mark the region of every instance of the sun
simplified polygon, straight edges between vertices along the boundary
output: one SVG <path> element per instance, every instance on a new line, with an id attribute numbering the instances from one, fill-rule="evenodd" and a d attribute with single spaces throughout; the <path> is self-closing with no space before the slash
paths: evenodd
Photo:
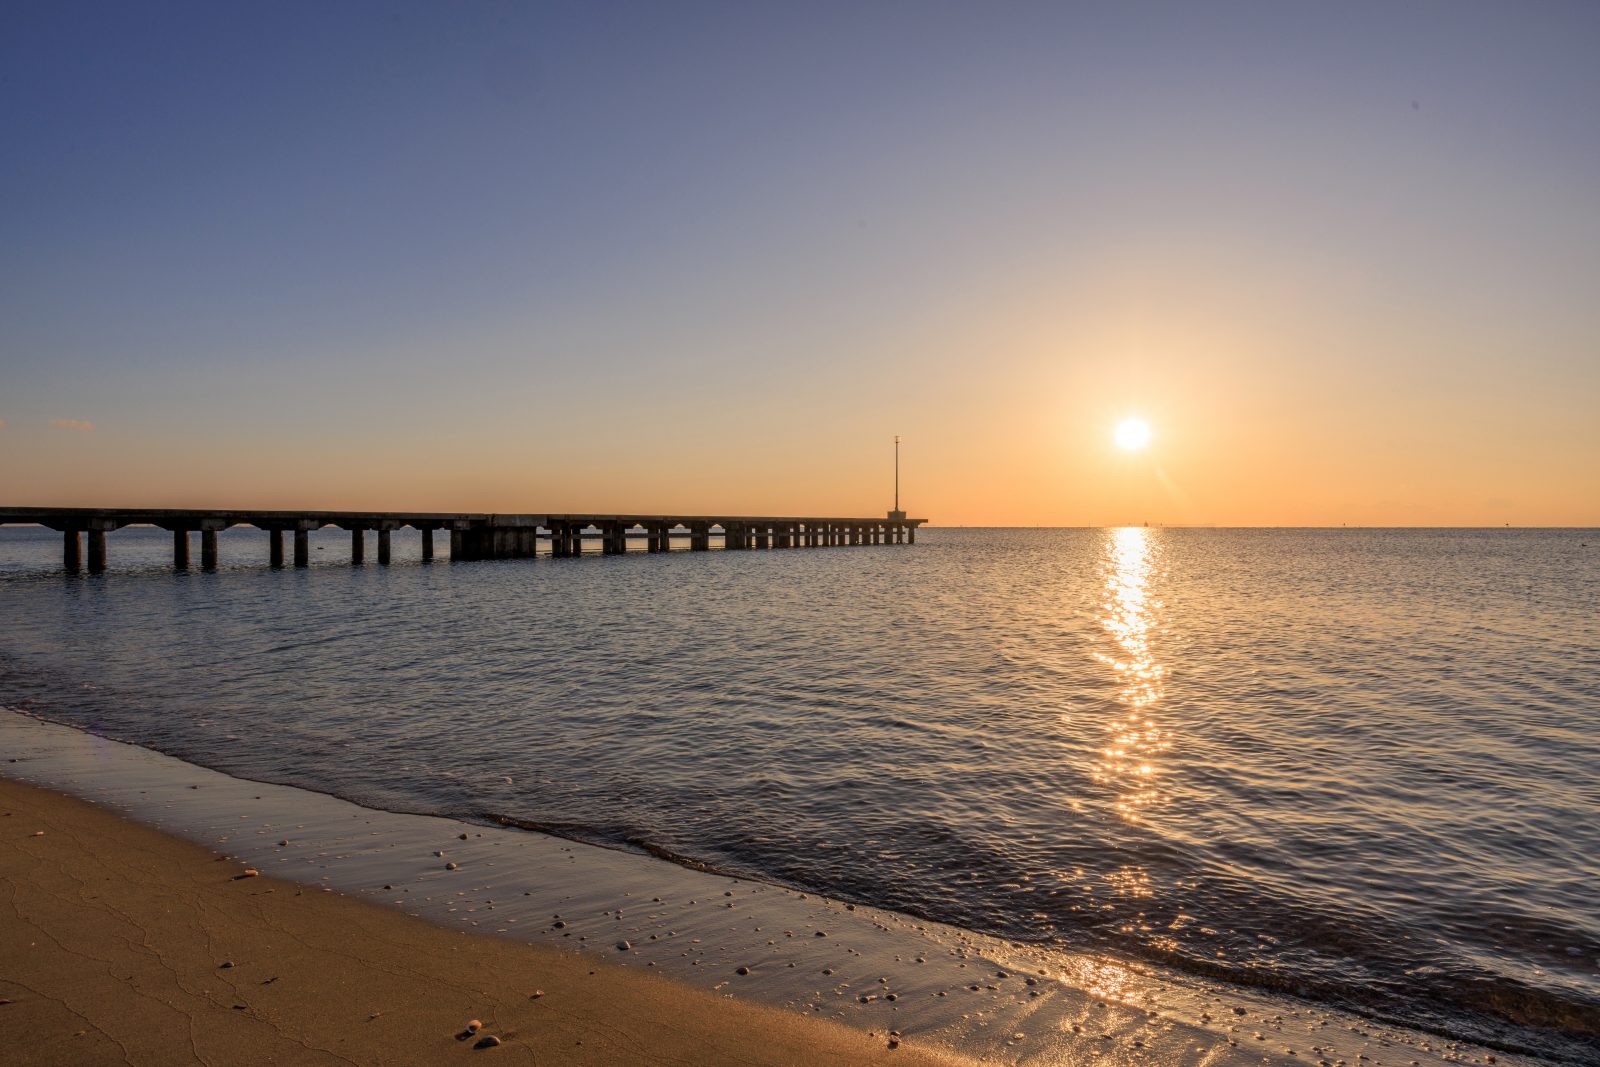
<path id="1" fill-rule="evenodd" d="M 1114 432 L 1114 437 L 1118 446 L 1127 451 L 1140 451 L 1148 445 L 1153 434 L 1148 423 L 1138 418 L 1127 418 L 1117 425 Z"/>

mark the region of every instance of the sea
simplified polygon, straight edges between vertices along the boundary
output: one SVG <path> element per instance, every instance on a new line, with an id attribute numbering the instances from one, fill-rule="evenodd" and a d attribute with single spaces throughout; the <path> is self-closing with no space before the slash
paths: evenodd
<path id="1" fill-rule="evenodd" d="M 245 527 L 223 533 L 218 570 L 173 571 L 170 533 L 138 527 L 112 533 L 106 574 L 63 574 L 59 533 L 27 527 L 0 527 L 0 704 L 232 774 L 332 794 L 375 808 L 523 827 L 1031 943 L 1147 963 L 1558 1063 L 1600 1063 L 1600 531 L 1572 529 L 922 529 L 915 545 L 649 554 L 479 562 L 422 561 L 414 532 L 396 533 L 393 565 L 351 565 L 348 533 L 317 532 L 308 569 L 269 569 L 265 535 Z"/>

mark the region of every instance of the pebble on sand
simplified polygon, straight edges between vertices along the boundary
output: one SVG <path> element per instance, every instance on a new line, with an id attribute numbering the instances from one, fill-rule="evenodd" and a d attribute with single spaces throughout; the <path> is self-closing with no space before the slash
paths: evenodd
<path id="1" fill-rule="evenodd" d="M 485 1035 L 476 1042 L 473 1047 L 476 1049 L 485 1049 L 495 1047 L 501 1044 L 500 1039 L 493 1035 Z"/>
<path id="2" fill-rule="evenodd" d="M 632 947 L 630 942 L 626 940 L 622 940 L 617 943 L 616 948 L 620 951 L 630 951 Z"/>
<path id="3" fill-rule="evenodd" d="M 736 975 L 745 976 L 751 974 L 749 966 L 740 966 L 736 971 Z"/>
<path id="4" fill-rule="evenodd" d="M 448 862 L 444 865 L 446 870 L 454 871 L 459 869 L 457 864 L 454 862 Z"/>

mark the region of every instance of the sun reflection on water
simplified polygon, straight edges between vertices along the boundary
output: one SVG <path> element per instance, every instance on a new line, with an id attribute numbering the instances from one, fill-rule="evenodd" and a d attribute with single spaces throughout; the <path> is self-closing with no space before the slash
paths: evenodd
<path id="1" fill-rule="evenodd" d="M 1107 742 L 1093 768 L 1093 779 L 1118 791 L 1115 808 L 1126 821 L 1139 822 L 1141 811 L 1164 800 L 1167 794 L 1160 788 L 1160 755 L 1171 747 L 1170 735 L 1161 725 L 1154 711 L 1165 693 L 1166 668 L 1157 660 L 1152 642 L 1160 603 L 1150 590 L 1157 549 L 1152 532 L 1138 526 L 1108 531 L 1103 567 L 1106 585 L 1101 624 L 1117 645 L 1116 653 L 1097 653 L 1098 658 L 1112 668 L 1121 684 L 1117 697 L 1122 712 L 1106 722 Z"/>

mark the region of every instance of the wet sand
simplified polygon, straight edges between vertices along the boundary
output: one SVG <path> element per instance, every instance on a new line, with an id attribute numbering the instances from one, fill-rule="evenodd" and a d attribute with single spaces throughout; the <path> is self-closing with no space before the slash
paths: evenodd
<path id="1" fill-rule="evenodd" d="M 955 1059 L 905 1047 L 890 1051 L 885 1037 L 707 992 L 549 947 L 467 934 L 339 895 L 268 877 L 244 877 L 241 865 L 70 797 L 0 778 L 0 880 L 6 899 L 0 946 L 0 1045 L 9 1064 L 330 1063 L 437 1064 L 482 1055 L 491 1062 L 777 1064 L 955 1063 Z M 492 1035 L 498 1046 L 476 1047 Z"/>
<path id="2" fill-rule="evenodd" d="M 27 886 L 40 915 L 26 944 L 0 943 L 0 979 L 15 984 L 8 963 L 20 949 L 56 953 L 86 976 L 37 989 L 68 1001 L 47 1019 L 28 1020 L 12 985 L 0 984 L 0 1049 L 24 1049 L 34 1062 L 88 1062 L 70 1048 L 103 1024 L 122 1041 L 149 1039 L 159 1016 L 185 1057 L 211 1056 L 199 1043 L 258 1020 L 241 1047 L 301 1063 L 315 1047 L 358 1062 L 435 1062 L 474 1043 L 456 1040 L 468 1019 L 477 1017 L 500 1039 L 552 1062 L 827 1063 L 948 1059 L 1057 1067 L 1126 1062 L 1151 1067 L 1277 1063 L 1359 1067 L 1492 1061 L 1489 1051 L 1279 996 L 1260 994 L 1086 954 L 1010 942 L 904 915 L 519 829 L 377 810 L 319 793 L 243 780 L 67 727 L 0 710 L 0 774 L 93 802 L 71 809 L 105 820 L 93 849 L 70 849 L 0 816 L 7 881 Z M 175 953 L 129 920 L 129 895 L 159 909 L 141 922 L 194 920 L 169 932 L 183 948 L 181 976 L 162 961 Z M 206 925 L 221 914 L 255 916 L 254 939 L 237 947 Z M 295 1000 L 278 954 L 311 952 L 301 963 L 305 991 Z M 183 879 L 171 885 L 177 867 L 140 858 L 171 847 L 187 849 Z M 75 911 L 86 907 L 109 926 L 85 940 Z M 138 975 L 183 1004 L 181 1010 L 129 983 Z M 53 883 L 31 881 L 72 863 L 77 873 Z M 189 1026 L 185 1013 L 204 1008 L 214 1023 Z M 393 1046 L 374 1045 L 388 1027 L 399 1027 Z M 105 1057 L 122 1062 L 116 1042 L 105 1039 Z M 1502 1066 L 1530 1062 L 1501 1053 Z M 247 866 L 263 876 L 233 880 Z"/>

